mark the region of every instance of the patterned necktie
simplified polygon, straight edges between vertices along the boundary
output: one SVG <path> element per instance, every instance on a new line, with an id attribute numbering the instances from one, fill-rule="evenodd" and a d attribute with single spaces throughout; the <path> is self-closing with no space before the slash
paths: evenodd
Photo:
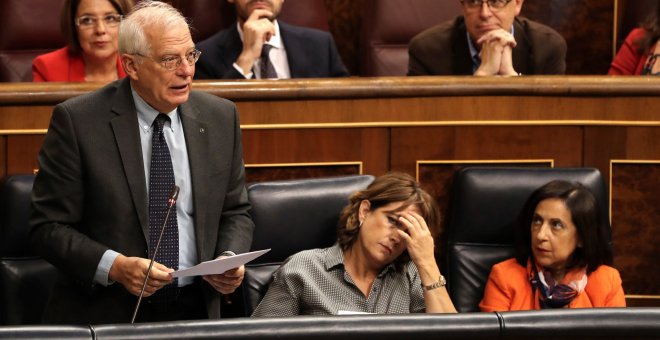
<path id="1" fill-rule="evenodd" d="M 164 124 L 171 119 L 165 114 L 160 113 L 156 118 L 153 124 L 151 165 L 150 170 L 149 193 L 149 258 L 153 256 L 167 211 L 167 206 L 169 195 L 175 183 L 172 162 L 168 146 L 163 133 Z M 179 239 L 177 218 L 175 205 L 171 210 L 158 250 L 155 261 L 173 269 L 178 269 L 179 257 Z M 178 284 L 175 278 L 172 283 L 164 287 L 152 296 L 152 301 L 165 302 L 175 300 Z"/>
<path id="2" fill-rule="evenodd" d="M 269 54 L 270 50 L 274 47 L 272 45 L 264 44 L 262 48 L 260 64 L 261 75 L 261 79 L 277 79 L 278 77 L 274 67 L 270 59 Z"/>

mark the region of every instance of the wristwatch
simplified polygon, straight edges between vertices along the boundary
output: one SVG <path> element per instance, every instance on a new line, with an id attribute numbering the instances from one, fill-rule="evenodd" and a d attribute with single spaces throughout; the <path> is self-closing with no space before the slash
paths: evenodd
<path id="1" fill-rule="evenodd" d="M 446 284 L 446 280 L 444 276 L 442 275 L 440 275 L 439 280 L 429 285 L 426 285 L 422 284 L 422 286 L 425 291 L 429 291 L 437 288 L 444 287 Z"/>

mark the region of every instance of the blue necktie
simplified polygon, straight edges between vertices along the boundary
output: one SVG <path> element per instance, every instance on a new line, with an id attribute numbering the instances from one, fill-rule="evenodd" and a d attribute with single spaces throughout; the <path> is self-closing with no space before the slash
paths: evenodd
<path id="1" fill-rule="evenodd" d="M 169 196 L 175 183 L 171 157 L 168 146 L 163 133 L 164 124 L 171 120 L 167 115 L 161 113 L 156 118 L 153 124 L 152 143 L 149 189 L 149 257 L 152 258 L 167 211 L 167 205 Z M 155 261 L 173 269 L 178 269 L 179 259 L 179 241 L 176 204 L 171 210 Z M 162 288 L 152 296 L 152 301 L 163 302 L 173 301 L 176 297 L 178 285 L 175 278 L 172 283 Z"/>

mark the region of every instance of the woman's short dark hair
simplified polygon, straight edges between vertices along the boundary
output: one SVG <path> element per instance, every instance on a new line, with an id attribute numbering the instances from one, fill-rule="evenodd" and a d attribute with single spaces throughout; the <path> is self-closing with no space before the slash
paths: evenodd
<path id="1" fill-rule="evenodd" d="M 348 205 L 343 208 L 338 223 L 338 243 L 343 250 L 349 250 L 356 241 L 360 232 L 359 211 L 361 201 L 368 200 L 372 211 L 392 203 L 403 202 L 402 206 L 397 210 L 403 210 L 410 206 L 416 205 L 435 239 L 440 229 L 440 213 L 436 202 L 427 192 L 422 189 L 417 181 L 411 176 L 405 173 L 391 172 L 376 178 L 366 189 L 356 192 L 350 196 Z M 400 263 L 407 262 L 409 258 L 406 251 L 395 262 Z"/>
<path id="2" fill-rule="evenodd" d="M 78 54 L 82 52 L 81 46 L 78 37 L 78 33 L 75 22 L 77 10 L 81 0 L 65 0 L 61 13 L 60 22 L 60 26 L 61 32 L 71 52 L 75 54 Z M 115 9 L 120 15 L 126 15 L 130 12 L 134 5 L 134 0 L 107 0 Z"/>
<path id="3" fill-rule="evenodd" d="M 655 12 L 651 13 L 642 25 L 646 33 L 643 38 L 642 38 L 637 42 L 639 47 L 637 51 L 641 54 L 646 54 L 657 43 L 660 38 L 660 3 L 657 3 Z"/>
<path id="4" fill-rule="evenodd" d="M 536 208 L 541 201 L 548 199 L 559 199 L 564 202 L 571 214 L 571 219 L 577 230 L 577 235 L 581 241 L 581 247 L 576 248 L 567 263 L 567 268 L 586 267 L 587 273 L 591 273 L 603 264 L 612 265 L 612 252 L 608 242 L 608 226 L 602 221 L 600 209 L 594 195 L 590 190 L 579 183 L 558 180 L 554 180 L 542 186 L 531 194 L 524 206 L 519 219 L 516 241 L 516 259 L 522 266 L 526 266 L 528 259 L 534 256 L 531 251 L 531 225 Z"/>

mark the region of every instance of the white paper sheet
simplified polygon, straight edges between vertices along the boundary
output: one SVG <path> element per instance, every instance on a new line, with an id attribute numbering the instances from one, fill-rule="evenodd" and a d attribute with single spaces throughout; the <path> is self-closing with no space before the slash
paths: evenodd
<path id="1" fill-rule="evenodd" d="M 171 273 L 172 277 L 180 277 L 191 276 L 206 275 L 221 274 L 228 270 L 238 267 L 255 259 L 271 250 L 270 248 L 268 249 L 245 253 L 220 259 L 203 262 L 193 267 L 177 271 Z"/>

